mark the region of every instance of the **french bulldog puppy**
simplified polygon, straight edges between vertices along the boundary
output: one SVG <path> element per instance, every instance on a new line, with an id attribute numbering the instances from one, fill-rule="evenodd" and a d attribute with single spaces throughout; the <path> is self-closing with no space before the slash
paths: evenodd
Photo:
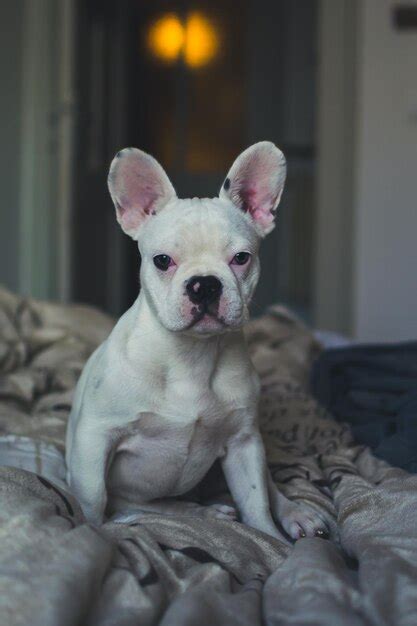
<path id="1" fill-rule="evenodd" d="M 258 250 L 261 239 L 273 229 L 275 214 L 285 183 L 286 165 L 283 153 L 271 142 L 260 142 L 246 149 L 233 164 L 216 199 L 179 199 L 164 170 L 153 157 L 133 147 L 118 152 L 110 167 L 108 185 L 122 230 L 137 241 L 141 257 L 140 293 L 135 303 L 121 318 L 108 338 L 90 357 L 78 383 L 67 432 L 68 483 L 90 521 L 100 525 L 105 515 L 124 522 L 143 511 L 235 518 L 235 508 L 224 505 L 203 506 L 177 499 L 200 482 L 216 459 L 220 460 L 229 489 L 243 523 L 283 540 L 274 520 L 278 521 L 291 538 L 326 535 L 326 525 L 316 511 L 287 499 L 276 487 L 267 468 L 264 448 L 258 427 L 257 408 L 260 385 L 247 351 L 241 327 L 248 318 L 248 307 L 260 273 Z"/>

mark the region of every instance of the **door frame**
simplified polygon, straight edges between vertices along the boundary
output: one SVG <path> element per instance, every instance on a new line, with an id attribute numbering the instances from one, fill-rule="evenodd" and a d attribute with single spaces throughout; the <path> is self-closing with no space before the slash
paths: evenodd
<path id="1" fill-rule="evenodd" d="M 321 0 L 319 10 L 318 48 L 319 52 L 317 142 L 318 157 L 317 161 L 315 245 L 313 300 L 313 320 L 316 327 L 351 334 L 353 329 L 353 220 L 355 200 L 354 160 L 355 152 L 358 46 L 358 29 L 360 25 L 358 0 Z"/>
<path id="2" fill-rule="evenodd" d="M 52 298 L 67 302 L 70 298 L 71 270 L 71 243 L 73 133 L 75 114 L 74 73 L 73 63 L 74 51 L 74 39 L 73 35 L 75 4 L 73 0 L 39 0 L 35 3 L 31 0 L 24 0 L 23 13 L 22 93 L 21 108 L 22 120 L 20 138 L 21 154 L 19 194 L 19 227 L 18 284 L 19 292 L 41 298 Z"/>

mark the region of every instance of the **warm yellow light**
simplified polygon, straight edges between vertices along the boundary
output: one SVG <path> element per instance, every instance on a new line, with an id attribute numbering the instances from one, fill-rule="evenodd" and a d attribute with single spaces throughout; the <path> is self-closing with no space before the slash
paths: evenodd
<path id="1" fill-rule="evenodd" d="M 167 14 L 159 18 L 150 26 L 147 37 L 148 47 L 155 56 L 166 62 L 175 62 L 182 55 L 187 65 L 193 68 L 201 67 L 211 61 L 216 54 L 219 46 L 218 35 L 209 20 L 199 13 L 195 12 L 188 16 L 184 26 L 175 14 Z"/>
<path id="2" fill-rule="evenodd" d="M 200 67 L 208 63 L 215 56 L 218 49 L 218 38 L 215 30 L 209 21 L 202 15 L 198 13 L 192 13 L 188 18 L 186 23 L 184 53 L 185 63 L 191 67 Z"/>
<path id="3" fill-rule="evenodd" d="M 155 21 L 151 26 L 148 33 L 148 45 L 153 54 L 165 61 L 172 62 L 177 59 L 184 45 L 184 28 L 179 19 L 175 14 L 167 14 Z"/>

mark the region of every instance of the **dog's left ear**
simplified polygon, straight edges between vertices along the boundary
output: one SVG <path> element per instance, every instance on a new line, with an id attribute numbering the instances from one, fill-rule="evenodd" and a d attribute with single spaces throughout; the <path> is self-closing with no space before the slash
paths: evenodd
<path id="1" fill-rule="evenodd" d="M 255 227 L 259 234 L 263 237 L 273 230 L 276 209 L 280 201 L 286 178 L 286 162 L 283 154 L 272 142 L 264 141 L 251 146 L 241 153 L 232 166 L 224 182 L 220 192 L 220 198 L 228 198 L 237 207 L 252 218 Z"/>

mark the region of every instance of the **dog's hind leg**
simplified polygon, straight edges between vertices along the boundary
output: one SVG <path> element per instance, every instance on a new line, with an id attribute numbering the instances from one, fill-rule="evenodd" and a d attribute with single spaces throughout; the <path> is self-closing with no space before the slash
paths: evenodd
<path id="1" fill-rule="evenodd" d="M 146 516 L 158 514 L 169 516 L 182 517 L 196 517 L 202 519 L 222 519 L 232 521 L 236 520 L 236 511 L 234 507 L 224 504 L 212 504 L 205 506 L 192 502 L 168 499 L 166 500 L 157 500 L 138 505 L 127 505 L 126 509 L 119 510 L 110 517 L 110 521 L 118 523 L 123 523 L 130 524 L 140 520 Z"/>

